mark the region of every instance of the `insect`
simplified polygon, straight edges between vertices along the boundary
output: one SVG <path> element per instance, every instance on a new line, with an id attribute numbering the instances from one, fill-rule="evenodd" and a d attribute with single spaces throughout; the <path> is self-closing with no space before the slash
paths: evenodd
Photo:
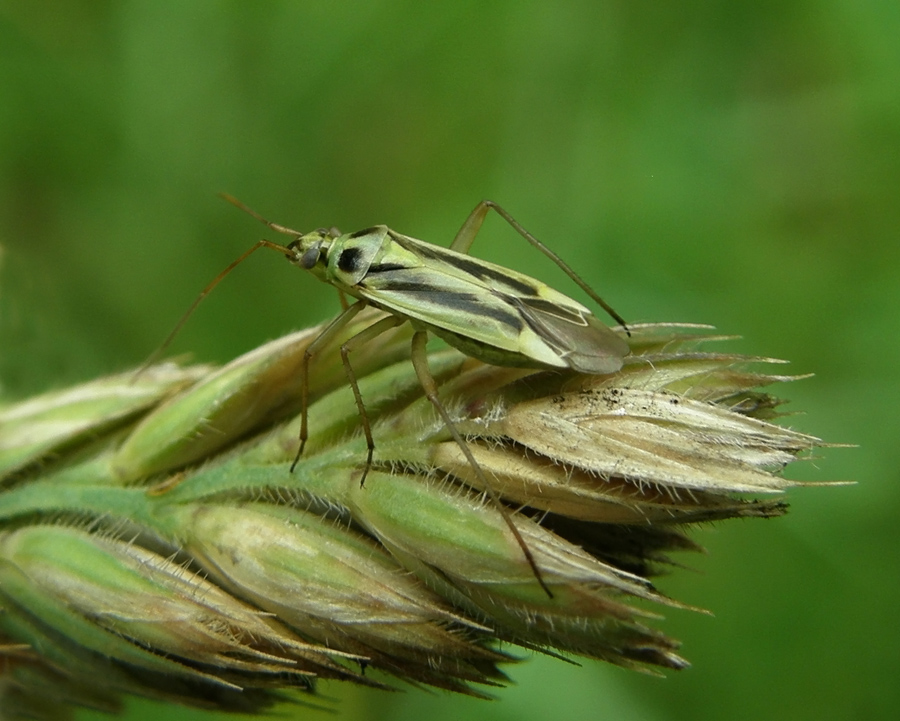
<path id="1" fill-rule="evenodd" d="M 350 352 L 388 330 L 407 321 L 413 325 L 411 359 L 422 388 L 498 509 L 547 595 L 553 596 L 522 536 L 442 404 L 426 356 L 427 333 L 433 333 L 467 355 L 492 365 L 568 369 L 587 374 L 606 374 L 618 371 L 629 352 L 628 342 L 596 318 L 587 307 L 539 281 L 504 267 L 474 258 L 467 254 L 489 211 L 493 209 L 525 239 L 552 260 L 628 332 L 624 320 L 560 258 L 518 223 L 506 210 L 489 200 L 478 203 L 448 249 L 397 233 L 382 224 L 348 234 L 321 229 L 304 234 L 269 221 L 233 197 L 223 194 L 223 198 L 255 217 L 271 229 L 294 238 L 285 246 L 263 239 L 231 264 L 203 291 L 170 335 L 171 340 L 196 306 L 224 276 L 256 250 L 265 247 L 281 252 L 290 262 L 356 299 L 307 348 L 301 366 L 301 426 L 299 450 L 290 470 L 296 466 L 307 440 L 308 377 L 310 360 L 368 304 L 390 313 L 341 345 L 341 359 L 357 405 L 367 444 L 367 455 L 361 485 L 372 465 L 375 446 L 370 424 L 349 357 Z"/>

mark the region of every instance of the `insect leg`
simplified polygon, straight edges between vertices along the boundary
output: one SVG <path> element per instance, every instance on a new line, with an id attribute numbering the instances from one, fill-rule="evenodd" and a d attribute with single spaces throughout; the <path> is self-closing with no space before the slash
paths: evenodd
<path id="1" fill-rule="evenodd" d="M 329 324 L 307 347 L 302 358 L 300 369 L 301 379 L 301 425 L 298 450 L 289 471 L 293 472 L 303 452 L 308 436 L 309 367 L 312 357 L 343 328 L 367 305 L 363 300 L 348 307 Z"/>
<path id="2" fill-rule="evenodd" d="M 428 366 L 426 350 L 427 331 L 419 330 L 413 334 L 411 357 L 417 376 L 428 399 L 439 413 L 447 429 L 463 453 L 489 497 L 499 511 L 505 523 L 521 549 L 536 579 L 549 598 L 553 599 L 553 594 L 545 582 L 532 553 L 514 522 L 508 509 L 501 501 L 493 487 L 488 481 L 481 466 L 479 465 L 467 443 L 459 433 L 439 398 L 437 386 Z"/>
<path id="3" fill-rule="evenodd" d="M 551 260 L 594 300 L 601 307 L 628 332 L 627 325 L 623 318 L 590 287 L 565 261 L 528 231 L 503 208 L 492 201 L 483 200 L 476 206 L 459 231 L 450 247 L 454 251 L 468 254 L 470 248 L 488 212 L 493 209 L 527 241 Z"/>
<path id="4" fill-rule="evenodd" d="M 387 316 L 347 340 L 341 347 L 340 352 L 346 375 L 354 395 L 367 443 L 367 458 L 365 467 L 360 480 L 360 487 L 364 486 L 365 480 L 373 462 L 374 442 L 368 417 L 355 374 L 349 361 L 349 353 L 357 347 L 363 345 L 388 330 L 404 323 L 405 319 L 394 316 Z"/>

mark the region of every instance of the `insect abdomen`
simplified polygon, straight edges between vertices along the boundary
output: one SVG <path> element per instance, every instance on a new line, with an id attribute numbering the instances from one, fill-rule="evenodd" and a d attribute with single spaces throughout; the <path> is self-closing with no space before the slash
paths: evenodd
<path id="1" fill-rule="evenodd" d="M 564 362 L 551 363 L 539 361 L 526 355 L 495 347 L 469 337 L 435 326 L 421 324 L 416 321 L 411 321 L 416 325 L 422 325 L 453 347 L 465 354 L 487 364 L 508 367 L 542 368 L 551 367 L 564 368 L 568 365 Z"/>

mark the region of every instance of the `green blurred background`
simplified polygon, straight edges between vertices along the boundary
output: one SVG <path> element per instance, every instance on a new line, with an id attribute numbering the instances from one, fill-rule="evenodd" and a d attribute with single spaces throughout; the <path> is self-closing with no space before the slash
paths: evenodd
<path id="1" fill-rule="evenodd" d="M 204 284 L 266 231 L 214 195 L 227 190 L 278 222 L 304 229 L 334 225 L 352 231 L 378 222 L 435 243 L 448 244 L 467 213 L 483 196 L 500 202 L 579 270 L 627 319 L 707 322 L 744 338 L 733 349 L 792 360 L 791 371 L 817 375 L 780 390 L 802 414 L 788 420 L 796 428 L 860 448 L 828 450 L 789 473 L 808 480 L 855 479 L 860 486 L 795 490 L 788 518 L 704 527 L 694 535 L 711 553 L 660 582 L 664 592 L 714 611 L 716 618 L 672 611 L 662 626 L 683 641 L 694 668 L 660 681 L 591 662 L 579 667 L 537 657 L 509 670 L 516 683 L 489 703 L 414 690 L 388 695 L 328 683 L 322 690 L 345 719 L 677 719 L 894 719 L 900 696 L 898 421 L 900 337 L 900 4 L 893 2 L 490 2 L 38 2 L 0 2 L 0 375 L 7 399 L 136 365 L 151 352 Z M 324 319 L 338 308 L 336 295 L 271 254 L 261 252 L 228 278 L 189 322 L 171 351 L 219 362 L 292 329 Z M 490 219 L 474 251 L 570 290 L 560 273 L 497 219 Z M 159 718 L 161 708 L 135 700 L 128 719 Z M 166 719 L 214 719 L 216 715 L 167 710 Z M 301 708 L 295 718 L 331 718 Z"/>

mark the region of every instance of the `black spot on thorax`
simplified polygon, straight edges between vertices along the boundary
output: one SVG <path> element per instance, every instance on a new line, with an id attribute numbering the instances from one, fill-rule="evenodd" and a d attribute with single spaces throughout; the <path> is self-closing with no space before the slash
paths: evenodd
<path id="1" fill-rule="evenodd" d="M 362 254 L 361 248 L 351 247 L 342 250 L 338 259 L 337 265 L 339 270 L 346 273 L 351 274 L 357 270 Z"/>

